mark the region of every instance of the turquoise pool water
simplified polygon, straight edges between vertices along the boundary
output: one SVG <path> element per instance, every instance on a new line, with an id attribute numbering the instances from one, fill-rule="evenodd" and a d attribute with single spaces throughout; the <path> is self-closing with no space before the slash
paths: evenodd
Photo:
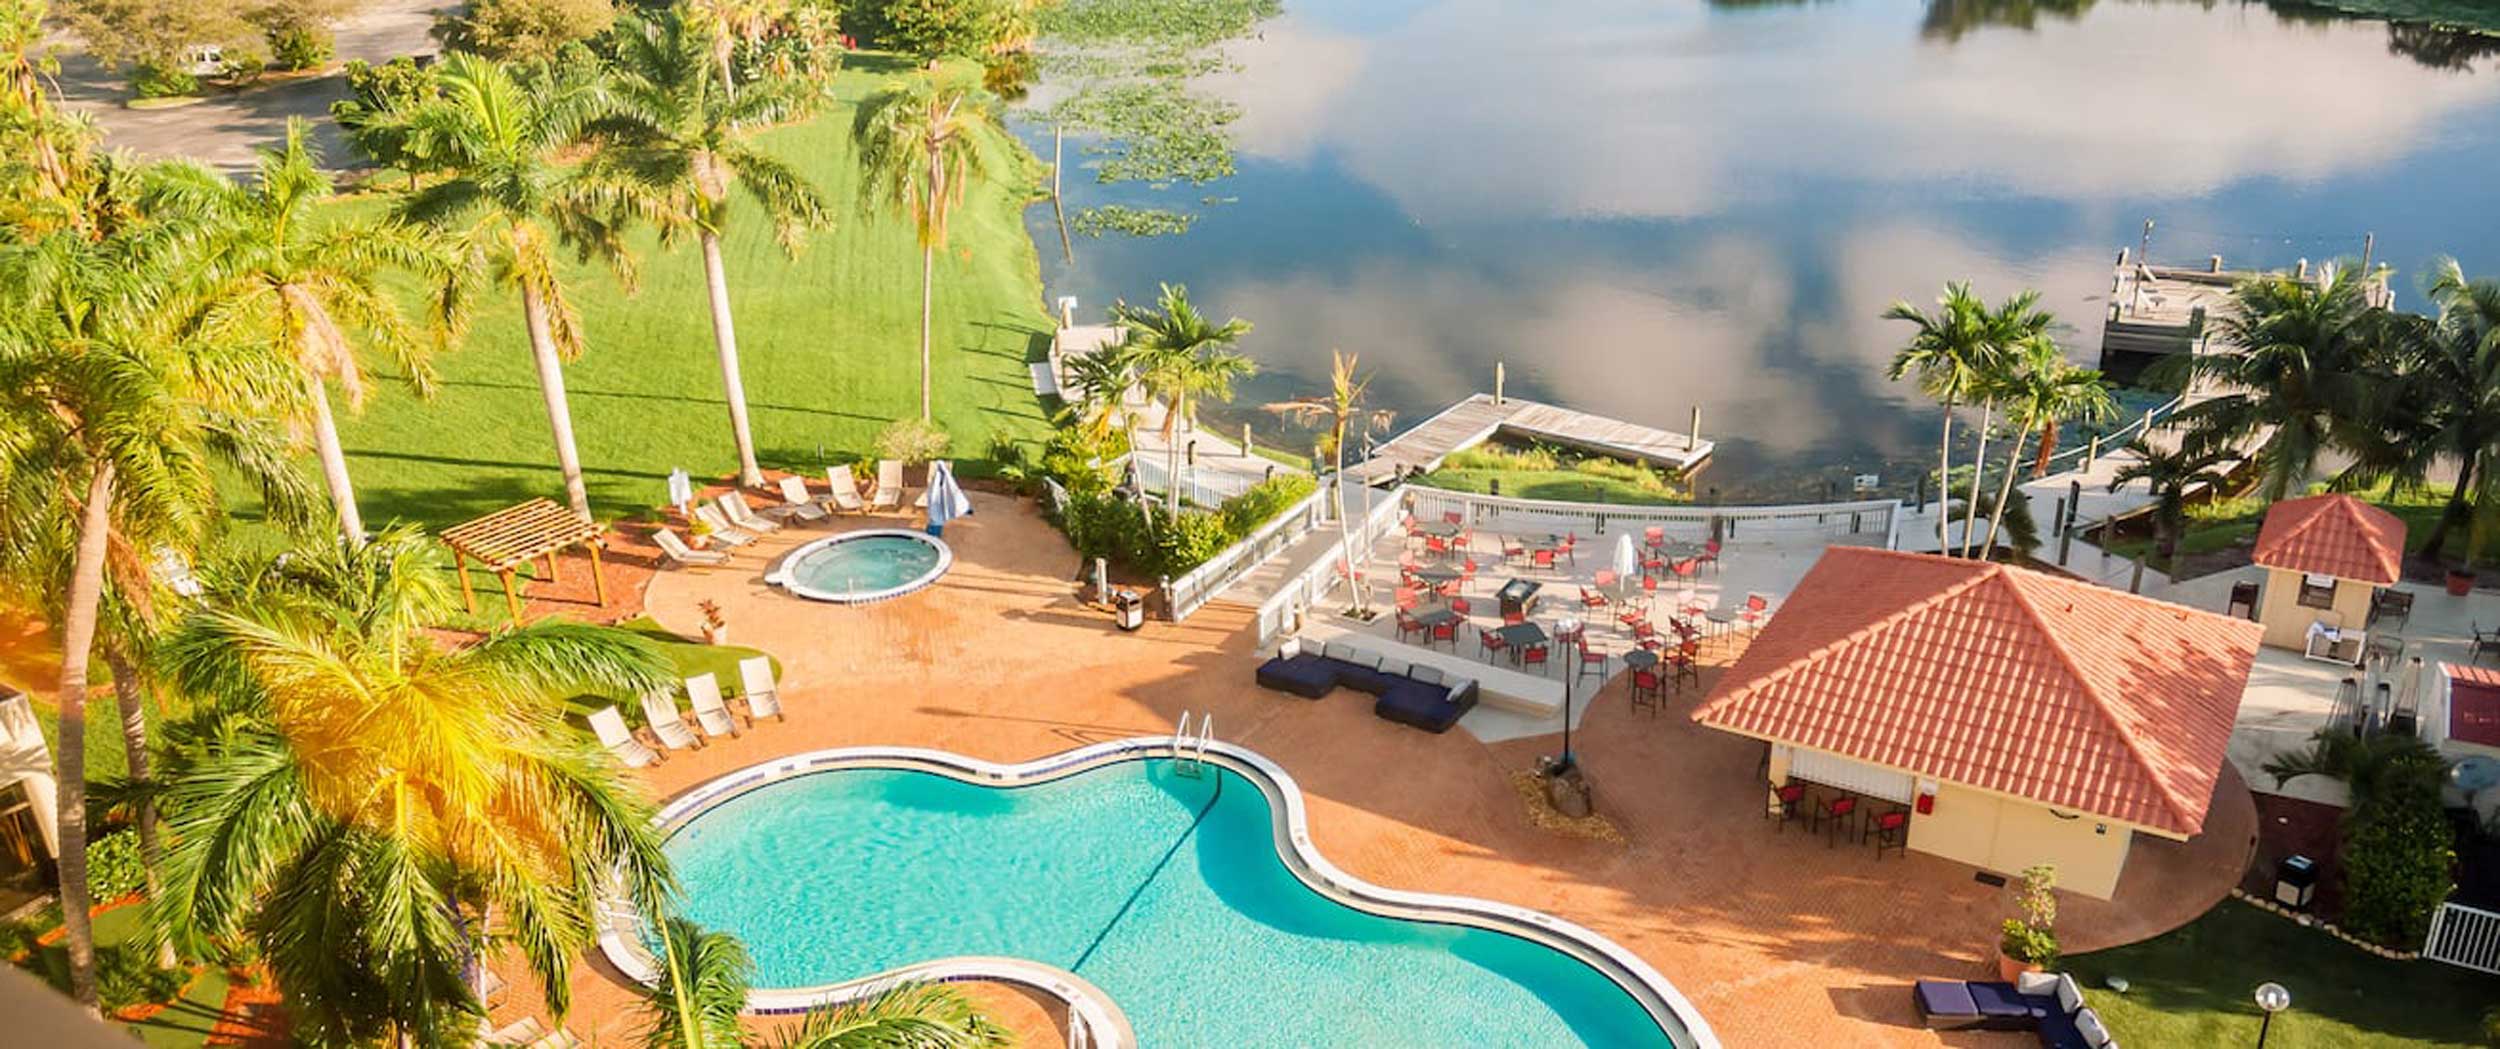
<path id="1" fill-rule="evenodd" d="M 1578 960 L 1530 941 L 1482 930 L 1381 918 L 1342 906 L 1305 888 L 1274 852 L 1269 803 L 1253 783 L 1218 769 L 1182 777 L 1165 761 L 1130 761 L 1040 785 L 995 789 L 919 772 L 857 769 L 812 774 L 762 788 L 712 808 L 678 830 L 666 846 L 684 886 L 686 913 L 701 924 L 738 934 L 754 954 L 757 987 L 795 988 L 847 980 L 913 962 L 958 955 L 1006 955 L 1050 963 L 1086 976 L 1126 1010 L 1143 1046 L 1671 1046 L 1633 997 Z"/>
<path id="2" fill-rule="evenodd" d="M 873 595 L 925 583 L 942 561 L 941 549 L 928 539 L 910 535 L 874 534 L 851 537 L 838 537 L 793 559 L 788 568 L 789 578 L 807 589 L 835 595 L 850 596 Z"/>

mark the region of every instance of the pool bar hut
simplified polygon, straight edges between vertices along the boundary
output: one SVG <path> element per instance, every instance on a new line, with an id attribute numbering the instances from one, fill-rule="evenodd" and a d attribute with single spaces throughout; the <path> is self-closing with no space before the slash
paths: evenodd
<path id="1" fill-rule="evenodd" d="M 1882 846 L 1889 837 L 1905 848 L 2011 876 L 2040 863 L 2056 867 L 2059 887 L 2106 900 L 2116 892 L 2135 834 L 2184 841 L 2202 831 L 2258 643 L 2257 625 L 2036 571 L 1977 561 L 1857 547 L 1829 548 L 1692 715 L 1702 725 L 1765 742 L 1767 816 Z"/>
<path id="2" fill-rule="evenodd" d="M 472 615 L 478 611 L 468 569 L 472 559 L 499 575 L 513 622 L 522 620 L 521 586 L 515 568 L 543 557 L 549 582 L 560 578 L 556 554 L 576 546 L 587 548 L 597 603 L 604 608 L 607 600 L 601 558 L 603 543 L 599 526 L 548 500 L 540 497 L 446 529 L 440 538 L 454 553 L 464 605 Z"/>
<path id="3" fill-rule="evenodd" d="M 2266 569 L 2261 591 L 2254 601 L 2255 619 L 2262 625 L 2264 645 L 2301 652 L 2322 660 L 2357 664 L 2364 650 L 2371 609 L 2382 588 L 2399 582 L 2407 528 L 2396 516 L 2347 494 L 2334 493 L 2279 501 L 2268 510 L 2254 544 L 2251 560 Z"/>

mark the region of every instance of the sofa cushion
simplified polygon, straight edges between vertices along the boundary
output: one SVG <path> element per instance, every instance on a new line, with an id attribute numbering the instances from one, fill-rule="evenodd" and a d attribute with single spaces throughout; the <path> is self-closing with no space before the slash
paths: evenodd
<path id="1" fill-rule="evenodd" d="M 2083 994 L 2079 985 L 2070 974 L 2060 973 L 2056 979 L 2056 985 L 2053 992 L 2061 1011 L 2070 1015 L 2084 1008 Z"/>
<path id="2" fill-rule="evenodd" d="M 1290 659 L 1302 653 L 1305 646 L 1300 636 L 1288 636 L 1279 643 L 1274 654 L 1275 658 L 1284 659 Z"/>
<path id="3" fill-rule="evenodd" d="M 1444 732 L 1466 712 L 1466 706 L 1450 701 L 1450 693 L 1442 687 L 1400 679 L 1375 702 L 1375 716 L 1435 732 Z"/>
<path id="4" fill-rule="evenodd" d="M 1372 665 L 1363 663 L 1349 663 L 1339 660 L 1332 660 L 1337 670 L 1336 681 L 1337 686 L 1378 696 L 1407 679 L 1385 674 Z"/>
<path id="5" fill-rule="evenodd" d="M 2027 971 L 2017 975 L 2015 983 L 2018 993 L 2028 996 L 2050 996 L 2055 994 L 2060 982 L 2060 974 L 2035 971 Z M 2072 1012 L 2070 1007 L 2063 1011 Z"/>
<path id="6" fill-rule="evenodd" d="M 1467 699 L 1471 702 L 1479 684 L 1474 679 L 1455 675 L 1445 677 L 1442 684 L 1454 699 Z"/>
<path id="7" fill-rule="evenodd" d="M 1312 654 L 1305 653 L 1291 658 L 1273 658 L 1258 668 L 1255 678 L 1261 686 L 1313 699 L 1325 696 L 1336 684 L 1341 665 Z"/>
<path id="8" fill-rule="evenodd" d="M 1348 643 L 1333 640 L 1325 643 L 1323 647 L 1323 654 L 1329 658 L 1358 666 L 1377 667 L 1379 657 L 1364 651 Z"/>
<path id="9" fill-rule="evenodd" d="M 1410 664 L 1405 661 L 1385 656 L 1380 661 L 1377 668 L 1382 675 L 1392 677 L 1412 677 Z"/>
<path id="10" fill-rule="evenodd" d="M 1993 982 L 1972 982 L 1969 987 L 1973 1002 L 1985 1018 L 1988 1028 L 2003 1030 L 2019 1030 L 2031 1028 L 2045 1015 L 2051 1011 L 2046 1004 L 2050 999 L 2025 998 L 2011 983 Z"/>
<path id="11" fill-rule="evenodd" d="M 2111 1044 L 2112 1040 L 2106 1027 L 2095 1011 L 2087 1007 L 2073 1015 L 2074 1026 L 2088 1044 L 2098 1049 L 2104 1049 Z"/>
<path id="12" fill-rule="evenodd" d="M 2039 1020 L 2036 1032 L 2039 1044 L 2045 1049 L 2094 1049 L 2077 1028 L 2072 1017 L 2052 1011 Z"/>
<path id="13" fill-rule="evenodd" d="M 1981 1018 L 1981 1013 L 1973 1000 L 1967 982 L 1958 980 L 1918 980 L 1914 986 L 1914 1002 L 1925 1025 L 1931 1028 L 1948 1028 L 1976 1024 Z"/>
<path id="14" fill-rule="evenodd" d="M 1440 685 L 1445 683 L 1445 673 L 1438 667 L 1420 663 L 1416 663 L 1410 666 L 1404 675 L 1417 682 L 1430 685 Z"/>

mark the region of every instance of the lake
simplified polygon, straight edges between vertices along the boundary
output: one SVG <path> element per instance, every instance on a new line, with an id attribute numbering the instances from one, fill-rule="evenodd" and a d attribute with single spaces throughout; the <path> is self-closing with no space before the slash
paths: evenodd
<path id="1" fill-rule="evenodd" d="M 1186 234 L 1079 237 L 1067 262 L 1047 205 L 1028 212 L 1051 296 L 1075 295 L 1089 319 L 1115 298 L 1151 302 L 1158 280 L 1186 283 L 1203 310 L 1256 322 L 1245 347 L 1263 369 L 1215 419 L 1258 424 L 1262 439 L 1307 449 L 1310 436 L 1259 416 L 1256 404 L 1324 389 L 1332 347 L 1362 354 L 1376 402 L 1410 425 L 1458 396 L 1491 387 L 1496 362 L 1506 362 L 1509 392 L 1681 431 L 1696 404 L 1720 452 L 1701 480 L 1729 499 L 1813 498 L 1853 474 L 1876 473 L 1898 491 L 1931 456 L 1937 409 L 1882 372 L 1907 327 L 1878 317 L 1895 298 L 1930 304 L 1946 280 L 1971 278 L 1991 300 L 2030 286 L 2070 325 L 2063 338 L 2078 362 L 2095 362 L 2115 251 L 2136 246 L 2149 217 L 2154 261 L 2193 265 L 2218 252 L 2234 267 L 2358 256 L 2370 232 L 2405 305 L 2420 307 L 2417 278 L 2443 252 L 2488 275 L 2500 260 L 2500 57 L 2477 38 L 2222 3 L 2084 3 L 2062 15 L 2041 4 L 1877 2 L 1706 4 L 1688 0 L 1553 5 L 1512 0 L 1286 0 L 1286 12 L 1229 49 L 1235 68 L 1200 79 L 1198 89 L 1238 104 L 1236 175 L 1202 186 L 1098 185 L 1071 135 L 1066 205 L 1161 205 L 1200 213 Z M 1052 143 L 1025 108 L 1017 130 L 1047 159 Z"/>

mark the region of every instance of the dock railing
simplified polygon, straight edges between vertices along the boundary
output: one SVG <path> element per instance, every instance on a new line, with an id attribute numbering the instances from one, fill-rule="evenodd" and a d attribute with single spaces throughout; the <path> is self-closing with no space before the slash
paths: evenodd
<path id="1" fill-rule="evenodd" d="M 2149 409 L 2142 415 L 2116 430 L 2098 436 L 2097 441 L 2077 444 L 2054 454 L 2050 460 L 2048 474 L 2052 475 L 2083 466 L 2082 460 L 2096 451 L 2102 456 L 2124 447 L 2133 440 L 2158 425 L 2184 405 L 2186 398 L 2182 395 Z"/>
<path id="2" fill-rule="evenodd" d="M 1726 539 L 1815 536 L 1834 542 L 1887 547 L 1893 546 L 1904 505 L 1896 499 L 1762 506 L 1655 506 L 1578 503 L 1493 496 L 1411 485 L 1403 489 L 1418 520 L 1434 520 L 1456 511 L 1467 526 L 1514 534 L 1574 534 L 1593 537 L 1660 527 L 1671 537 L 1698 542 L 1716 536 Z"/>
<path id="3" fill-rule="evenodd" d="M 1199 609 L 1233 583 L 1281 553 L 1308 534 L 1328 524 L 1325 483 L 1307 497 L 1288 508 L 1262 526 L 1181 577 L 1163 582 L 1167 618 L 1177 623 Z"/>
<path id="4" fill-rule="evenodd" d="M 1290 631 L 1310 616 L 1313 609 L 1322 608 L 1330 595 L 1344 579 L 1345 541 L 1329 542 L 1325 555 L 1277 588 L 1261 605 L 1257 614 L 1258 643 L 1263 647 L 1280 634 Z M 1346 539 L 1353 544 L 1357 572 L 1365 571 L 1370 552 L 1380 539 L 1395 532 L 1403 506 L 1404 487 L 1376 495 L 1370 514 Z M 1323 492 L 1336 481 L 1334 477 L 1323 479 Z M 1361 513 L 1358 506 L 1349 505 L 1349 512 Z"/>

